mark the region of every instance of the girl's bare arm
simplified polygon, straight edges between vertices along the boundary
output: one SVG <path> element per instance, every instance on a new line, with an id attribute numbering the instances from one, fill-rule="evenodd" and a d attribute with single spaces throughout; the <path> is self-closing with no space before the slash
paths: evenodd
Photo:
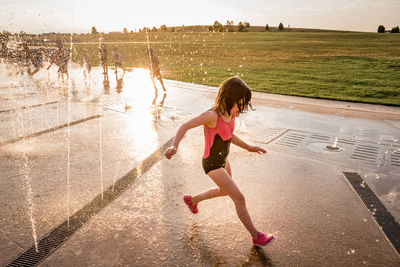
<path id="1" fill-rule="evenodd" d="M 177 132 L 172 143 L 172 146 L 168 148 L 165 152 L 165 156 L 169 159 L 175 154 L 176 154 L 180 142 L 187 131 L 191 129 L 202 125 L 206 125 L 210 127 L 212 127 L 215 123 L 217 119 L 217 114 L 213 111 L 207 111 L 181 125 L 177 131 Z"/>
<path id="2" fill-rule="evenodd" d="M 250 145 L 248 144 L 244 141 L 234 134 L 233 134 L 231 139 L 232 143 L 244 149 L 245 149 L 250 152 L 256 152 L 260 154 L 263 154 L 268 153 L 264 149 L 259 147 Z"/>

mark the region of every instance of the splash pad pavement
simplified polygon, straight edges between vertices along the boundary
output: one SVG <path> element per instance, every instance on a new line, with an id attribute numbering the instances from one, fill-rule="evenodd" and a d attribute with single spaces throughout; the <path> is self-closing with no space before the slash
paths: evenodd
<path id="1" fill-rule="evenodd" d="M 154 91 L 147 70 L 135 69 L 117 77 L 111 70 L 107 82 L 99 69 L 94 69 L 89 79 L 84 81 L 80 67 L 71 68 L 70 79 L 63 82 L 55 78 L 55 70 L 38 72 L 33 78 L 9 74 L 13 70 L 3 64 L 1 68 L 0 137 L 1 176 L 0 181 L 0 266 L 27 266 L 123 266 L 180 265 L 201 266 L 213 265 L 242 266 L 262 265 L 339 266 L 398 266 L 400 262 L 397 229 L 400 216 L 400 150 L 399 108 L 273 96 L 255 93 L 254 103 L 256 111 L 247 113 L 236 122 L 236 133 L 246 140 L 264 147 L 269 151 L 265 156 L 254 155 L 233 146 L 230 157 L 234 178 L 245 196 L 250 213 L 258 229 L 276 234 L 277 240 L 267 248 L 254 248 L 246 231 L 235 214 L 234 204 L 227 198 L 220 198 L 200 203 L 198 215 L 192 215 L 182 201 L 183 194 L 194 194 L 214 185 L 201 169 L 203 138 L 201 129 L 191 130 L 183 140 L 178 153 L 173 160 L 168 161 L 162 155 L 179 125 L 210 107 L 216 95 L 216 88 L 166 80 L 167 94 L 160 92 L 154 107 Z M 362 189 L 375 196 L 379 203 L 364 201 Z M 341 147 L 334 151 L 325 150 L 327 146 Z M 352 116 L 351 111 L 365 114 Z"/>

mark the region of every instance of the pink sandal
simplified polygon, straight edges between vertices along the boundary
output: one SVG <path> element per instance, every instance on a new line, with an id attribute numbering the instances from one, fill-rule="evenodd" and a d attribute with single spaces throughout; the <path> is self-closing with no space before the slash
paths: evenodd
<path id="1" fill-rule="evenodd" d="M 192 197 L 188 195 L 185 195 L 183 199 L 185 203 L 189 208 L 193 214 L 199 213 L 198 212 L 197 204 L 196 206 L 192 201 Z"/>
<path id="2" fill-rule="evenodd" d="M 257 237 L 255 240 L 253 237 L 253 245 L 256 246 L 266 246 L 270 244 L 275 240 L 275 236 L 271 234 L 265 234 L 261 232 L 258 232 Z"/>

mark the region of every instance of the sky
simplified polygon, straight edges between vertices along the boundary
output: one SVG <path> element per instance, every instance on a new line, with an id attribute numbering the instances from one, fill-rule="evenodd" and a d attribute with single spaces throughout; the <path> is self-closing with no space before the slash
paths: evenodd
<path id="1" fill-rule="evenodd" d="M 90 33 L 92 25 L 96 27 L 99 32 L 121 31 L 125 27 L 130 31 L 145 27 L 158 27 L 163 24 L 170 26 L 195 25 L 211 25 L 217 20 L 223 24 L 228 20 L 232 21 L 236 24 L 246 21 L 251 25 L 266 26 L 264 25 L 277 26 L 281 21 L 287 28 L 288 24 L 293 28 L 309 28 L 371 32 L 376 32 L 379 25 L 384 25 L 387 30 L 400 25 L 400 0 L 258 0 L 155 0 L 138 1 L 134 0 L 57 0 L 0 0 L 0 31 L 6 30 L 14 33 L 22 31 L 29 33 L 58 32 L 69 33 Z"/>

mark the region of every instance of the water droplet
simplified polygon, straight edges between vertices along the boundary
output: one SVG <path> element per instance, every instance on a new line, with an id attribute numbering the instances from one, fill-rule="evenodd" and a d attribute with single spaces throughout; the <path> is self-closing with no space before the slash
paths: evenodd
<path id="1" fill-rule="evenodd" d="M 205 71 L 205 75 L 207 75 L 207 71 Z"/>
<path id="2" fill-rule="evenodd" d="M 243 66 L 244 65 L 239 65 L 239 68 L 242 68 Z"/>
<path id="3" fill-rule="evenodd" d="M 350 251 L 353 255 L 355 252 L 355 250 L 354 249 L 350 249 Z"/>

